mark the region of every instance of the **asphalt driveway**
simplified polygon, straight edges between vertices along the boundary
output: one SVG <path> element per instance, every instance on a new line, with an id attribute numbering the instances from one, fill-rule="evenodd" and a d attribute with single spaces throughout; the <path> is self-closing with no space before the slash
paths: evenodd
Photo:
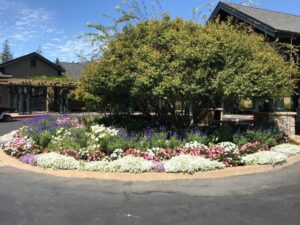
<path id="1" fill-rule="evenodd" d="M 247 224 L 256 225 L 300 225 L 300 162 L 292 166 L 269 173 L 210 180 L 154 182 L 126 182 L 60 178 L 18 170 L 10 167 L 0 166 L 0 225 L 79 225 L 110 224 L 114 225 L 125 224 L 141 224 L 145 225 L 152 224 L 159 225 L 163 224 L 174 225 L 185 224 L 210 225 L 208 224 L 233 225 Z M 11 123 L 12 127 L 18 124 Z M 2 133 L 2 123 L 0 127 Z"/>
<path id="2" fill-rule="evenodd" d="M 6 134 L 7 133 L 13 130 L 14 130 L 18 129 L 21 125 L 22 124 L 22 120 L 13 120 L 15 121 L 8 122 L 4 122 L 0 121 L 0 135 Z"/>

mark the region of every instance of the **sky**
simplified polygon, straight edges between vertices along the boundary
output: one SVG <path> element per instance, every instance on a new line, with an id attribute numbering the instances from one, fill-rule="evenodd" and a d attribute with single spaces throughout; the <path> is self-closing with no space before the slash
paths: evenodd
<path id="1" fill-rule="evenodd" d="M 16 57 L 35 51 L 40 48 L 44 56 L 53 61 L 58 58 L 62 61 L 75 62 L 79 60 L 78 55 L 87 55 L 92 51 L 93 47 L 88 43 L 78 38 L 81 35 L 95 30 L 86 27 L 87 23 L 99 23 L 109 25 L 112 20 L 102 14 L 106 14 L 112 17 L 119 16 L 114 7 L 119 6 L 123 8 L 122 0 L 0 0 L 0 44 L 6 39 L 8 40 L 14 57 Z M 194 8 L 198 8 L 203 14 L 209 14 L 209 8 L 212 8 L 219 2 L 215 0 L 161 0 L 162 10 L 170 13 L 172 17 L 182 17 L 187 20 L 192 18 Z M 284 12 L 297 15 L 300 15 L 300 0 L 253 0 L 255 7 Z M 144 0 L 149 9 L 153 6 L 153 0 Z M 240 3 L 242 0 L 232 0 L 233 3 Z M 209 2 L 213 5 L 208 7 Z"/>

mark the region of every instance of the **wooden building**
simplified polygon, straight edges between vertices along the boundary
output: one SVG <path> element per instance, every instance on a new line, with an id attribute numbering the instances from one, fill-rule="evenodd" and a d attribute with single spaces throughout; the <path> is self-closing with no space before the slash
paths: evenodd
<path id="1" fill-rule="evenodd" d="M 79 82 L 71 77 L 67 76 L 66 70 L 60 65 L 54 63 L 37 53 L 34 52 L 14 59 L 1 64 L 0 65 L 0 107 L 10 107 L 15 109 L 15 111 L 21 114 L 29 114 L 33 111 L 50 111 L 63 113 L 70 111 L 70 100 L 68 96 L 69 91 L 79 85 Z"/>

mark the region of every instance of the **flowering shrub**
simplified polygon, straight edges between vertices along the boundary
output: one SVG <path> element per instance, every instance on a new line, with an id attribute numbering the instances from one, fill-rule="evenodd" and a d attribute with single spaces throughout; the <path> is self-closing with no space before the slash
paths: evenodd
<path id="1" fill-rule="evenodd" d="M 45 115 L 43 115 L 30 118 L 25 120 L 24 123 L 24 124 L 27 128 L 27 133 L 30 137 L 34 137 L 45 131 L 53 132 L 58 126 L 56 119 L 54 116 L 47 114 Z"/>
<path id="2" fill-rule="evenodd" d="M 78 169 L 80 166 L 80 162 L 76 160 L 72 157 L 68 156 L 64 156 L 60 154 L 53 152 L 49 153 L 47 153 L 41 154 L 36 156 L 36 165 L 40 167 L 45 168 L 60 169 L 67 170 Z"/>
<path id="3" fill-rule="evenodd" d="M 156 172 L 165 172 L 164 166 L 163 162 L 159 162 L 154 160 L 152 162 L 152 170 Z"/>
<path id="4" fill-rule="evenodd" d="M 187 143 L 183 146 L 186 148 L 192 148 L 203 147 L 207 147 L 205 145 L 196 141 L 192 141 Z"/>
<path id="5" fill-rule="evenodd" d="M 52 138 L 48 147 L 51 149 L 62 149 L 77 150 L 78 152 L 81 148 L 85 148 L 87 147 L 88 137 L 84 128 L 69 128 L 69 129 L 62 127 L 63 128 L 58 128 Z"/>
<path id="6" fill-rule="evenodd" d="M 146 151 L 142 151 L 135 149 L 129 149 L 125 151 L 125 155 L 128 156 L 140 157 L 148 160 L 154 160 L 154 156 L 153 154 Z"/>
<path id="7" fill-rule="evenodd" d="M 285 162 L 287 157 L 286 156 L 285 154 L 274 152 L 269 151 L 265 151 L 263 152 L 259 152 L 252 154 L 247 155 L 243 157 L 242 158 L 246 165 L 259 165 L 270 164 L 274 165 L 278 164 L 283 163 Z"/>
<path id="8" fill-rule="evenodd" d="M 111 155 L 110 156 L 112 160 L 113 158 L 113 160 L 122 158 L 124 154 L 124 151 L 121 149 L 115 149 Z"/>
<path id="9" fill-rule="evenodd" d="M 227 166 L 228 167 L 249 164 L 259 164 L 270 163 L 275 164 L 281 160 L 280 155 L 273 155 L 277 153 L 284 153 L 287 157 L 300 152 L 300 147 L 289 144 L 283 144 L 272 148 L 270 153 L 270 147 L 277 143 L 287 141 L 286 137 L 282 132 L 266 131 L 248 131 L 235 135 L 236 142 L 228 142 L 224 135 L 215 135 L 221 131 L 210 133 L 208 129 L 208 136 L 196 128 L 189 130 L 168 131 L 164 128 L 156 129 L 148 128 L 140 132 L 97 125 L 90 123 L 86 126 L 81 122 L 85 119 L 68 115 L 58 116 L 46 115 L 27 120 L 24 127 L 15 132 L 0 138 L 0 146 L 6 153 L 19 158 L 22 162 L 47 168 L 62 169 L 84 169 L 92 171 L 131 172 L 136 173 L 150 171 L 163 172 L 164 170 L 186 172 L 200 171 Z M 84 160 L 87 162 L 80 162 L 75 160 Z M 33 156 L 44 152 L 44 154 Z M 168 170 L 165 165 L 169 165 Z M 226 141 L 218 143 L 222 140 Z"/>
<path id="10" fill-rule="evenodd" d="M 18 131 L 13 131 L 4 135 L 0 136 L 0 146 L 1 146 L 15 137 L 20 136 L 18 136 L 20 132 L 17 130 Z"/>
<path id="11" fill-rule="evenodd" d="M 287 154 L 289 156 L 297 154 L 300 154 L 300 146 L 292 144 L 281 144 L 271 148 L 272 153 L 273 152 L 277 152 Z"/>
<path id="12" fill-rule="evenodd" d="M 67 149 L 61 149 L 57 152 L 60 153 L 62 155 L 66 156 L 70 156 L 76 159 L 77 160 L 81 159 L 80 153 L 78 151 Z"/>
<path id="13" fill-rule="evenodd" d="M 97 151 L 98 150 L 94 151 L 91 151 L 89 152 L 87 157 L 87 161 L 99 161 L 105 158 L 106 156 L 107 155 L 103 152 L 101 151 Z"/>
<path id="14" fill-rule="evenodd" d="M 94 125 L 89 129 L 91 129 L 90 138 L 91 142 L 90 144 L 90 148 L 96 150 L 107 150 L 107 144 L 108 140 L 112 137 L 117 136 L 119 130 L 107 127 L 106 127 L 103 125 Z"/>
<path id="15" fill-rule="evenodd" d="M 129 156 L 124 156 L 123 158 L 113 161 L 109 163 L 109 171 L 112 172 L 121 172 L 138 173 L 147 172 L 151 171 L 152 167 L 152 162 L 143 158 L 139 157 Z"/>
<path id="16" fill-rule="evenodd" d="M 34 165 L 36 164 L 36 160 L 35 155 L 31 154 L 27 154 L 25 155 L 20 157 L 19 160 L 23 163 L 27 164 Z"/>
<path id="17" fill-rule="evenodd" d="M 59 116 L 56 120 L 57 125 L 62 126 L 68 127 L 83 128 L 84 126 L 83 122 L 82 124 L 78 117 L 74 117 L 67 115 L 61 115 L 63 116 Z"/>
<path id="18" fill-rule="evenodd" d="M 87 171 L 94 171 L 105 172 L 109 171 L 109 167 L 108 166 L 109 162 L 108 161 L 102 160 L 103 161 L 99 161 L 89 162 L 85 163 L 83 169 Z"/>
<path id="19" fill-rule="evenodd" d="M 28 153 L 34 152 L 35 148 L 33 140 L 30 138 L 22 138 L 16 137 L 11 140 L 4 143 L 1 147 L 7 154 L 18 157 L 22 156 Z M 36 151 L 39 152 L 39 151 L 40 150 Z"/>
<path id="20" fill-rule="evenodd" d="M 268 145 L 262 144 L 259 142 L 254 142 L 252 143 L 248 143 L 243 145 L 239 147 L 239 153 L 242 155 L 251 154 L 261 151 L 268 151 L 269 149 Z"/>
<path id="21" fill-rule="evenodd" d="M 217 145 L 225 149 L 223 150 L 226 152 L 238 153 L 236 152 L 238 152 L 238 148 L 237 145 L 233 144 L 235 143 L 229 142 L 222 142 Z"/>
<path id="22" fill-rule="evenodd" d="M 166 172 L 173 173 L 193 173 L 199 171 L 203 171 L 219 169 L 223 168 L 226 166 L 224 164 L 216 161 L 212 161 L 208 159 L 201 157 L 189 155 L 181 155 L 179 156 L 173 157 L 173 158 L 164 162 L 164 167 Z"/>

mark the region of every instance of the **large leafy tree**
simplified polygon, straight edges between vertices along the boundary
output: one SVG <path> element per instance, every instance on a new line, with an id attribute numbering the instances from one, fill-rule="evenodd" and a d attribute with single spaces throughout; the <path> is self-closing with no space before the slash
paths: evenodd
<path id="1" fill-rule="evenodd" d="M 9 61 L 9 60 L 13 59 L 13 56 L 10 49 L 8 40 L 6 40 L 3 42 L 3 46 L 2 51 L 0 55 L 0 59 L 2 63 Z"/>
<path id="2" fill-rule="evenodd" d="M 160 20 L 153 20 L 139 23 L 136 25 L 126 26 L 109 41 L 103 54 L 99 60 L 89 65 L 82 78 L 81 96 L 97 102 L 97 106 L 102 109 L 108 107 L 116 111 L 124 111 L 130 106 L 140 110 L 146 115 L 151 111 L 172 115 L 175 121 L 178 117 L 178 108 L 182 109 L 179 114 L 188 116 L 191 109 L 196 120 L 206 113 L 207 107 L 217 107 L 220 101 L 230 97 L 241 98 L 258 98 L 263 99 L 289 96 L 293 90 L 294 82 L 292 78 L 296 75 L 296 69 L 282 58 L 271 45 L 265 42 L 263 37 L 242 26 L 234 25 L 229 22 L 219 22 L 209 23 L 203 27 L 198 24 L 178 18 L 172 19 L 166 15 Z"/>

